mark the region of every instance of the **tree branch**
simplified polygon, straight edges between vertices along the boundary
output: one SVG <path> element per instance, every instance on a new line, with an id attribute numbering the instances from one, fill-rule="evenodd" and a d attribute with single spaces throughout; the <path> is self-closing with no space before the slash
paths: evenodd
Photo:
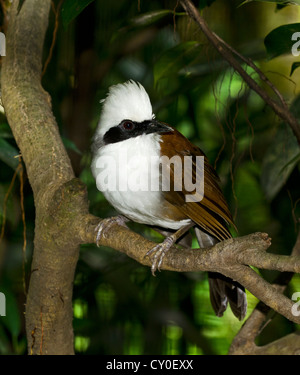
<path id="1" fill-rule="evenodd" d="M 230 347 L 229 354 L 283 354 L 281 355 L 290 354 L 299 354 L 300 340 L 300 336 L 298 332 L 283 337 L 269 344 L 260 347 L 256 345 L 255 340 L 256 338 L 271 320 L 269 316 L 270 308 L 260 301 L 232 342 Z M 273 286 L 280 292 L 283 293 L 292 277 L 294 273 L 281 273 L 278 277 Z M 300 231 L 299 233 L 291 255 L 295 257 L 300 257 Z"/>
<path id="2" fill-rule="evenodd" d="M 300 146 L 300 126 L 298 121 L 289 110 L 285 102 L 279 92 L 255 64 L 242 56 L 213 32 L 209 28 L 202 16 L 200 14 L 198 10 L 190 0 L 180 0 L 181 4 L 188 14 L 197 24 L 212 45 L 224 58 L 244 80 L 248 85 L 252 89 L 271 107 L 276 114 L 290 126 Z M 261 88 L 253 78 L 247 73 L 233 55 L 238 56 L 246 63 L 258 72 L 261 79 L 268 84 L 279 98 L 281 103 L 280 104 L 269 96 L 267 92 Z"/>
<path id="3" fill-rule="evenodd" d="M 166 254 L 161 265 L 161 269 L 182 272 L 210 271 L 219 272 L 239 282 L 255 296 L 273 309 L 293 322 L 300 323 L 300 317 L 295 316 L 290 312 L 294 303 L 247 266 L 257 266 L 262 269 L 266 269 L 291 272 L 300 272 L 300 256 L 295 256 L 291 257 L 266 253 L 271 243 L 270 239 L 266 233 L 254 233 L 246 236 L 232 239 L 221 242 L 210 248 L 202 249 L 195 249 L 181 248 L 177 246 L 173 246 L 170 251 Z M 125 228 L 114 224 L 111 228 L 100 241 L 100 245 L 104 246 L 108 246 L 126 254 L 140 263 L 150 267 L 152 263 L 150 259 L 144 255 L 156 244 Z M 95 230 L 97 223 L 97 218 L 91 215 L 89 215 L 84 218 L 80 218 L 78 225 L 83 226 L 82 230 L 78 232 L 83 243 L 95 243 Z M 89 228 L 86 233 L 84 228 Z M 251 254 L 255 252 L 255 257 Z"/>
<path id="4" fill-rule="evenodd" d="M 6 39 L 7 45 L 6 57 L 3 58 L 1 77 L 2 82 L 2 98 L 7 118 L 22 155 L 33 192 L 36 212 L 35 225 L 34 250 L 32 264 L 32 270 L 26 304 L 26 328 L 29 354 L 73 354 L 72 301 L 72 288 L 75 269 L 79 252 L 79 243 L 68 229 L 71 220 L 77 209 L 87 207 L 87 200 L 81 204 L 75 198 L 78 208 L 67 198 L 73 197 L 72 190 L 68 184 L 69 180 L 75 191 L 76 183 L 72 182 L 74 177 L 70 162 L 60 137 L 57 125 L 52 113 L 50 97 L 41 87 L 42 55 L 44 38 L 47 27 L 51 0 L 26 0 L 19 9 L 19 1 L 14 1 L 10 10 L 8 27 Z M 57 206 L 59 192 L 61 193 L 60 206 Z"/>

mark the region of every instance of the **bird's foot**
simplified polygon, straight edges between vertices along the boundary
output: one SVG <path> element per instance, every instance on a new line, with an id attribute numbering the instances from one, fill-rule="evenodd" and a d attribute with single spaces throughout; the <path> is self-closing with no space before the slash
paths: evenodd
<path id="1" fill-rule="evenodd" d="M 155 274 L 156 270 L 160 271 L 160 267 L 162 263 L 163 259 L 166 254 L 176 241 L 176 236 L 172 235 L 168 237 L 162 242 L 151 249 L 146 253 L 145 257 L 154 254 L 154 255 L 151 268 L 152 275 L 155 276 Z"/>
<path id="2" fill-rule="evenodd" d="M 96 243 L 99 248 L 99 243 L 102 237 L 106 237 L 107 232 L 113 225 L 117 224 L 127 228 L 126 222 L 130 220 L 125 217 L 121 215 L 120 215 L 113 217 L 104 219 L 99 222 L 95 229 L 95 232 L 97 232 L 96 239 Z"/>

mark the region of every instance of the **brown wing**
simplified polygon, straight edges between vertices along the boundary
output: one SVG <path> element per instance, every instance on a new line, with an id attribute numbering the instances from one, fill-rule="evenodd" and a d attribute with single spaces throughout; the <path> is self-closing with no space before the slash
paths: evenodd
<path id="1" fill-rule="evenodd" d="M 190 156 L 193 161 L 193 167 L 191 168 L 190 175 L 186 174 L 186 177 L 190 177 L 192 182 L 199 181 L 196 174 L 200 173 L 196 166 L 196 156 L 204 156 L 204 194 L 203 199 L 197 192 L 197 188 L 194 192 L 186 191 L 184 186 L 183 175 L 181 183 L 182 191 L 174 191 L 174 165 L 170 164 L 170 180 L 171 182 L 170 191 L 163 191 L 164 197 L 170 204 L 179 208 L 183 215 L 192 220 L 200 227 L 218 239 L 223 240 L 232 237 L 226 225 L 229 224 L 234 225 L 229 209 L 219 185 L 219 178 L 214 169 L 209 163 L 207 158 L 203 152 L 189 141 L 180 133 L 174 129 L 174 131 L 163 135 L 163 141 L 161 144 L 161 153 L 169 158 L 178 155 L 184 160 L 184 156 Z M 186 194 L 193 194 L 195 198 L 195 202 L 186 202 Z"/>

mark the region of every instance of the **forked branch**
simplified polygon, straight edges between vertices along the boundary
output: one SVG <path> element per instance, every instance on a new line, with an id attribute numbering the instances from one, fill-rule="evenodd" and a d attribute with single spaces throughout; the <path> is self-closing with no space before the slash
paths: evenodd
<path id="1" fill-rule="evenodd" d="M 221 242 L 210 248 L 202 249 L 194 249 L 182 248 L 178 246 L 173 246 L 169 252 L 165 255 L 161 267 L 162 270 L 169 270 L 183 272 L 208 271 L 219 272 L 239 282 L 255 296 L 260 300 L 277 312 L 294 322 L 300 324 L 300 317 L 292 315 L 292 307 L 294 303 L 273 286 L 266 281 L 248 266 L 254 266 L 261 269 L 276 270 L 283 272 L 287 272 L 300 273 L 300 256 L 289 256 L 267 253 L 266 251 L 272 243 L 268 235 L 264 233 L 254 233 L 249 235 L 228 240 Z M 156 244 L 121 226 L 113 225 L 111 228 L 100 241 L 100 245 L 104 246 L 108 246 L 126 254 L 140 263 L 147 266 L 151 266 L 152 262 L 145 254 Z M 79 234 L 82 242 L 95 243 L 95 230 L 97 223 L 97 218 L 88 214 L 85 218 L 81 218 L 79 226 Z"/>
<path id="2" fill-rule="evenodd" d="M 271 320 L 270 317 L 270 308 L 260 301 L 232 342 L 230 347 L 229 354 L 250 354 L 254 355 L 263 354 L 279 354 L 284 355 L 288 354 L 291 355 L 300 354 L 300 337 L 299 332 L 292 333 L 266 345 L 260 346 L 256 345 L 255 340 Z M 282 293 L 285 291 L 286 287 L 293 276 L 293 273 L 281 273 L 277 278 L 273 284 L 277 291 Z M 299 233 L 296 242 L 292 251 L 291 256 L 300 256 L 300 231 Z"/>

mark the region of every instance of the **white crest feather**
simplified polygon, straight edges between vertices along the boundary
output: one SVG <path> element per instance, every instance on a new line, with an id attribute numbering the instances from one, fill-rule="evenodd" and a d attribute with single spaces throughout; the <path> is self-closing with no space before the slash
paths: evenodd
<path id="1" fill-rule="evenodd" d="M 132 80 L 130 80 L 122 84 L 118 84 L 110 87 L 107 97 L 101 101 L 103 104 L 102 110 L 96 133 L 96 136 L 102 138 L 104 135 L 111 127 L 116 126 L 126 119 L 134 121 L 140 122 L 154 118 L 152 111 L 152 106 L 148 94 L 142 85 Z"/>

